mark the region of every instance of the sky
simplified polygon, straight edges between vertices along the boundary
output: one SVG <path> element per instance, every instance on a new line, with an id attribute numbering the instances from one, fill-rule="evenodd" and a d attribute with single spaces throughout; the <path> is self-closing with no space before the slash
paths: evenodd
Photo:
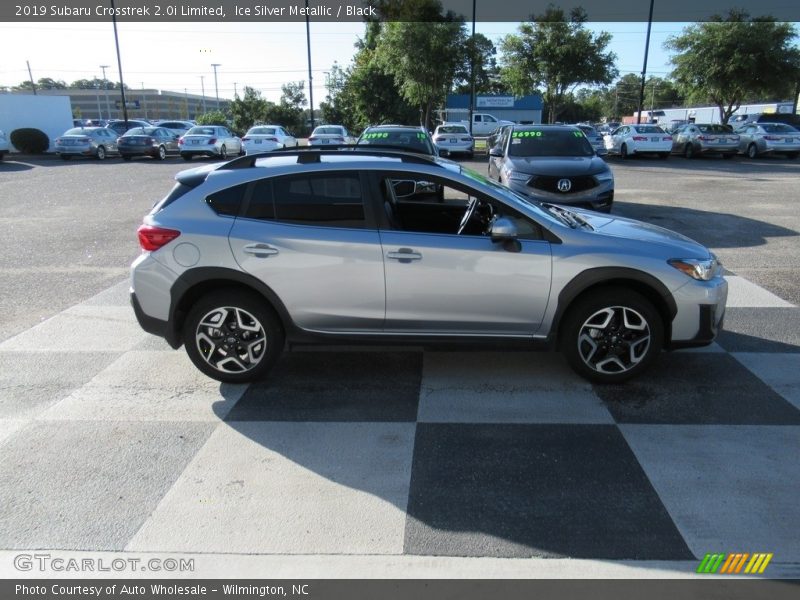
<path id="1" fill-rule="evenodd" d="M 220 98 L 233 98 L 235 88 L 241 94 L 244 84 L 256 88 L 269 100 L 278 101 L 281 84 L 291 81 L 308 81 L 305 22 L 273 23 L 226 22 L 222 23 L 170 23 L 118 22 L 124 82 L 131 88 L 163 89 L 181 92 L 215 94 L 213 63 L 218 63 L 217 84 Z M 0 22 L 0 35 L 4 48 L 21 49 L 13 52 L 5 52 L 0 67 L 0 86 L 13 86 L 28 78 L 26 61 L 30 62 L 34 80 L 49 77 L 67 82 L 103 76 L 100 65 L 109 65 L 105 72 L 109 80 L 119 80 L 112 23 L 18 23 Z M 325 75 L 336 61 L 342 67 L 349 64 L 355 51 L 354 44 L 364 31 L 362 22 L 316 23 L 310 23 L 313 88 L 315 107 L 325 98 Z M 617 66 L 621 74 L 641 72 L 647 23 L 588 23 L 591 30 L 612 32 L 611 50 L 618 55 Z M 652 28 L 647 74 L 665 77 L 669 71 L 669 55 L 662 47 L 668 36 L 680 33 L 685 23 L 655 22 Z M 503 36 L 516 31 L 517 23 L 479 23 L 475 31 L 487 36 L 498 45 Z"/>

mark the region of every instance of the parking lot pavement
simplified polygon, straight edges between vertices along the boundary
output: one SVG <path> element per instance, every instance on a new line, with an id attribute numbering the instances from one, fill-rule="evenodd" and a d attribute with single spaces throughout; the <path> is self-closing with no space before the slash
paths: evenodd
<path id="1" fill-rule="evenodd" d="M 795 328 L 779 326 L 797 319 L 800 308 L 735 275 L 731 276 L 729 330 L 710 348 L 663 355 L 652 370 L 628 385 L 596 387 L 573 375 L 554 354 L 348 349 L 338 352 L 312 350 L 285 354 L 268 380 L 252 385 L 221 385 L 198 374 L 185 356 L 137 329 L 122 283 L 0 344 L 0 550 L 114 551 L 121 556 L 156 553 L 197 556 L 200 575 L 219 572 L 213 556 L 259 557 L 289 569 L 292 557 L 322 573 L 357 573 L 358 564 L 374 576 L 422 572 L 439 563 L 439 575 L 572 576 L 587 574 L 625 576 L 689 576 L 706 552 L 774 552 L 773 573 L 800 575 L 798 482 L 800 478 L 800 342 Z M 742 324 L 758 318 L 772 322 L 773 328 L 751 333 Z M 463 563 L 469 556 L 508 561 Z M 570 558 L 570 563 L 531 560 Z"/>

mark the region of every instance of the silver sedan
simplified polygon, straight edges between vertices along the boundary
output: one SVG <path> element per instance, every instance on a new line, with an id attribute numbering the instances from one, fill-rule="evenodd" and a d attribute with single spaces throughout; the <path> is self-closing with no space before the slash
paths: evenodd
<path id="1" fill-rule="evenodd" d="M 74 156 L 93 157 L 103 161 L 110 154 L 118 154 L 117 135 L 112 129 L 100 127 L 76 127 L 68 130 L 61 136 L 55 140 L 55 151 L 63 160 L 67 160 Z"/>
<path id="2" fill-rule="evenodd" d="M 739 151 L 745 154 L 752 159 L 767 153 L 780 153 L 791 159 L 796 158 L 800 153 L 800 131 L 789 125 L 781 123 L 752 123 L 737 131 L 740 137 L 739 144 Z"/>
<path id="3" fill-rule="evenodd" d="M 179 139 L 180 156 L 188 161 L 195 156 L 203 156 L 216 157 L 225 160 L 231 155 L 237 155 L 243 153 L 243 147 L 241 139 L 222 126 L 195 126 Z"/>
<path id="4" fill-rule="evenodd" d="M 730 126 L 719 124 L 703 124 L 689 123 L 680 126 L 672 132 L 673 141 L 672 152 L 681 154 L 688 159 L 707 153 L 721 153 L 725 159 L 730 159 L 738 152 L 740 136 L 734 132 Z"/>

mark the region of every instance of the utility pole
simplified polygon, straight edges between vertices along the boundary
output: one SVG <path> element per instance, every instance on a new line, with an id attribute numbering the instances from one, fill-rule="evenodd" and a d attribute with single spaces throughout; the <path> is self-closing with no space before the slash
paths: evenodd
<path id="1" fill-rule="evenodd" d="M 112 19 L 117 57 L 121 98 L 123 113 L 123 118 L 125 123 L 126 131 L 128 128 L 128 116 L 126 99 L 125 94 L 125 89 L 122 72 L 120 51 L 119 47 L 117 25 L 116 19 L 115 0 L 111 0 L 112 14 Z"/>
<path id="2" fill-rule="evenodd" d="M 204 76 L 200 75 L 201 82 L 202 100 L 203 112 L 206 113 L 207 111 L 206 104 L 206 100 L 204 86 Z"/>
<path id="3" fill-rule="evenodd" d="M 645 81 L 649 48 L 649 44 L 653 17 L 654 0 L 650 0 L 649 14 L 646 39 L 643 68 L 642 73 L 637 118 L 637 124 L 641 124 L 641 115 L 643 107 L 645 87 Z"/>
<path id="4" fill-rule="evenodd" d="M 95 81 L 94 88 L 95 86 L 96 96 L 96 100 L 98 115 L 98 119 L 102 119 L 102 114 L 100 102 L 99 97 L 99 84 Z"/>
<path id="5" fill-rule="evenodd" d="M 26 60 L 26 62 L 29 74 L 30 81 L 32 86 L 33 94 L 37 96 L 37 90 L 33 78 L 29 61 Z"/>
<path id="6" fill-rule="evenodd" d="M 310 119 L 310 125 L 312 132 L 315 126 L 313 95 L 313 84 L 311 60 L 310 28 L 309 12 L 308 9 L 309 5 L 308 0 L 305 0 L 306 14 L 307 47 L 308 67 L 309 91 Z"/>
<path id="7" fill-rule="evenodd" d="M 238 95 L 237 82 L 234 82 L 234 87 L 235 97 L 239 96 Z"/>
<path id="8" fill-rule="evenodd" d="M 109 101 L 108 88 L 108 83 L 105 70 L 110 67 L 107 65 L 100 65 L 101 70 L 102 68 L 103 76 L 105 93 L 105 97 L 107 112 L 107 119 L 111 119 L 111 114 Z M 102 118 L 102 115 L 99 116 Z"/>
<path id="9" fill-rule="evenodd" d="M 469 110 L 469 130 L 471 136 L 473 133 L 473 116 L 475 108 L 475 50 L 476 52 L 475 41 L 476 13 L 476 0 L 473 0 L 472 5 L 472 21 L 471 42 L 470 65 L 470 82 L 471 86 Z"/>
<path id="10" fill-rule="evenodd" d="M 142 99 L 144 110 L 144 116 L 145 120 L 148 120 L 148 117 L 147 102 L 145 93 L 144 82 L 141 82 L 142 94 Z"/>
<path id="11" fill-rule="evenodd" d="M 215 92 L 216 98 L 216 110 L 218 111 L 220 110 L 220 106 L 218 90 L 217 77 L 217 67 L 222 65 L 218 63 L 213 63 L 211 66 L 213 67 L 214 73 Z"/>

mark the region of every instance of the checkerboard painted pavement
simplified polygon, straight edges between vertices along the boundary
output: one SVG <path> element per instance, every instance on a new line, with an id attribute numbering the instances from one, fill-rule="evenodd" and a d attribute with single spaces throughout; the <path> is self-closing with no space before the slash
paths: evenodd
<path id="1" fill-rule="evenodd" d="M 732 274 L 725 333 L 709 348 L 664 354 L 650 372 L 624 386 L 597 387 L 575 376 L 557 354 L 366 349 L 318 349 L 285 354 L 269 380 L 248 386 L 219 384 L 199 374 L 184 355 L 140 330 L 129 307 L 126 281 L 0 344 L 0 550 L 32 549 L 389 557 L 421 556 L 666 561 L 696 561 L 709 552 L 774 552 L 774 563 L 800 563 L 800 309 L 746 280 Z"/>

